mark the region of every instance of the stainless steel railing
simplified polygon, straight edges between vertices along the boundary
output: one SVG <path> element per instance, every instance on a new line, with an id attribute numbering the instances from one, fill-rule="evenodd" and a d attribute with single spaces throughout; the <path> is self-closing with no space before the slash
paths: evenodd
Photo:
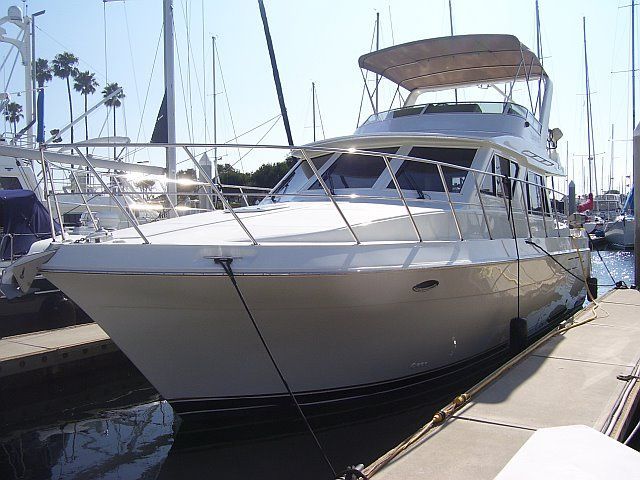
<path id="1" fill-rule="evenodd" d="M 224 144 L 122 144 L 123 147 L 139 149 L 145 147 L 163 149 L 173 147 L 183 151 L 204 180 L 204 184 L 211 192 L 198 192 L 198 196 L 205 196 L 213 209 L 219 200 L 225 210 L 229 212 L 253 245 L 260 244 L 236 210 L 227 199 L 231 194 L 242 198 L 245 206 L 249 206 L 249 198 L 290 198 L 294 197 L 307 198 L 312 197 L 329 199 L 355 244 L 360 244 L 361 240 L 340 205 L 340 201 L 367 200 L 391 200 L 393 196 L 357 194 L 342 195 L 334 193 L 328 185 L 313 160 L 313 154 L 347 153 L 353 155 L 378 156 L 384 161 L 384 167 L 391 179 L 395 192 L 405 211 L 418 242 L 425 241 L 411 206 L 442 203 L 448 207 L 460 242 L 465 240 L 457 209 L 465 207 L 478 208 L 482 215 L 483 222 L 489 239 L 497 238 L 491 227 L 489 210 L 495 210 L 494 206 L 487 205 L 486 201 L 492 197 L 502 197 L 506 216 L 514 237 L 518 236 L 514 215 L 519 213 L 525 220 L 528 235 L 533 238 L 532 217 L 542 220 L 544 235 L 549 236 L 548 220 L 552 221 L 556 234 L 560 237 L 561 225 L 556 206 L 556 190 L 530 181 L 439 161 L 373 151 L 327 147 L 295 147 L 272 145 Z M 301 162 L 306 164 L 321 187 L 322 194 L 300 191 L 288 193 L 277 193 L 281 182 L 272 189 L 234 185 L 224 187 L 216 183 L 196 159 L 194 150 L 200 148 L 226 148 L 241 149 L 288 150 Z M 434 165 L 441 183 L 442 192 L 429 192 L 429 198 L 406 198 L 390 160 L 399 160 Z M 150 243 L 149 239 L 141 229 L 139 223 L 129 209 L 103 180 L 89 158 L 83 154 L 79 147 L 74 145 L 75 152 L 86 162 L 88 170 L 125 216 L 144 243 Z M 445 167 L 466 172 L 461 189 L 469 182 L 473 182 L 472 188 L 475 192 L 475 197 L 469 194 L 468 198 L 476 202 L 466 201 L 450 191 L 444 171 Z M 488 177 L 492 178 L 492 184 L 502 182 L 502 195 L 496 193 L 486 196 L 479 186 Z M 539 189 L 540 211 L 536 212 L 530 209 L 530 188 Z M 52 195 L 56 212 L 61 222 L 60 210 L 53 181 L 51 181 Z M 97 227 L 87 201 L 86 194 L 81 192 L 87 213 Z M 44 172 L 49 171 L 49 163 L 43 150 Z M 119 144 L 96 144 L 89 147 L 106 147 L 113 148 Z M 515 195 L 519 189 L 522 200 L 515 202 Z M 227 187 L 236 188 L 237 192 L 224 192 Z M 175 207 L 170 203 L 172 210 L 177 214 Z M 439 193 L 444 194 L 442 199 L 437 197 Z M 528 168 L 524 176 L 528 179 Z M 164 195 L 170 199 L 165 190 Z"/>

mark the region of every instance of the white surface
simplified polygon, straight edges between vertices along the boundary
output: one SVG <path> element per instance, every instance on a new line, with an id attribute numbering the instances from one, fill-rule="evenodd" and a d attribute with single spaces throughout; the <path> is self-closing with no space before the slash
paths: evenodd
<path id="1" fill-rule="evenodd" d="M 557 479 L 595 479 L 640 478 L 640 454 L 634 450 L 587 426 L 581 425 L 568 426 L 542 429 L 533 434 L 529 439 L 496 477 L 496 480 Z"/>

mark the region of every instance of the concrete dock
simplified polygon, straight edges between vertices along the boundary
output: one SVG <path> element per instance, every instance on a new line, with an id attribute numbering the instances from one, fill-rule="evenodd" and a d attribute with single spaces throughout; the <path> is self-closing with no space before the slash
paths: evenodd
<path id="1" fill-rule="evenodd" d="M 599 305 L 593 312 L 589 307 L 572 318 L 576 324 L 596 316 L 593 320 L 552 337 L 472 398 L 440 426 L 436 426 L 411 447 L 373 475 L 381 480 L 438 478 L 457 479 L 488 479 L 496 476 L 536 431 L 545 428 L 569 425 L 585 425 L 616 439 L 628 436 L 631 414 L 636 406 L 640 365 L 640 292 L 633 290 L 614 290 L 598 300 Z"/>
<path id="2" fill-rule="evenodd" d="M 6 382 L 7 378 L 22 373 L 40 371 L 44 369 L 54 369 L 70 363 L 114 352 L 118 350 L 106 333 L 96 324 L 91 323 L 52 330 L 7 337 L 0 339 L 0 381 Z"/>

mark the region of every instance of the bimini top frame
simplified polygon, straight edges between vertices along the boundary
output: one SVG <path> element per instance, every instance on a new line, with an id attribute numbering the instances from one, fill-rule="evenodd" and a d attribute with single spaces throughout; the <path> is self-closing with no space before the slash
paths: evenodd
<path id="1" fill-rule="evenodd" d="M 507 83 L 517 80 L 531 80 L 547 76 L 537 56 L 519 41 L 515 36 L 500 34 L 473 34 L 426 39 L 394 46 L 363 55 L 359 59 L 359 66 L 384 77 L 410 91 L 419 90 L 440 90 L 482 84 Z"/>

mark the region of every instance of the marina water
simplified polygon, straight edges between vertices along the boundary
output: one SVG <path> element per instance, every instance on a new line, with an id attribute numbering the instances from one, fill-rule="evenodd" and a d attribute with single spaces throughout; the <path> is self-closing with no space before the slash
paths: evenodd
<path id="1" fill-rule="evenodd" d="M 294 475 L 307 478 L 330 479 L 332 474 L 311 437 L 293 411 L 284 419 L 231 417 L 223 421 L 183 422 L 123 355 L 110 369 L 64 382 L 42 382 L 35 387 L 11 392 L 0 390 L 0 402 L 3 412 L 0 416 L 0 479 L 94 479 L 253 478 L 274 479 Z M 426 423 L 437 409 L 495 368 L 505 358 L 498 358 L 455 380 L 413 391 L 400 397 L 386 397 L 371 403 L 352 405 L 342 410 L 313 415 L 310 421 L 327 456 L 338 471 L 357 463 L 369 463 Z M 633 251 L 592 251 L 592 274 L 598 278 L 600 295 L 612 288 L 613 282 L 621 280 L 630 286 L 633 282 Z"/>

